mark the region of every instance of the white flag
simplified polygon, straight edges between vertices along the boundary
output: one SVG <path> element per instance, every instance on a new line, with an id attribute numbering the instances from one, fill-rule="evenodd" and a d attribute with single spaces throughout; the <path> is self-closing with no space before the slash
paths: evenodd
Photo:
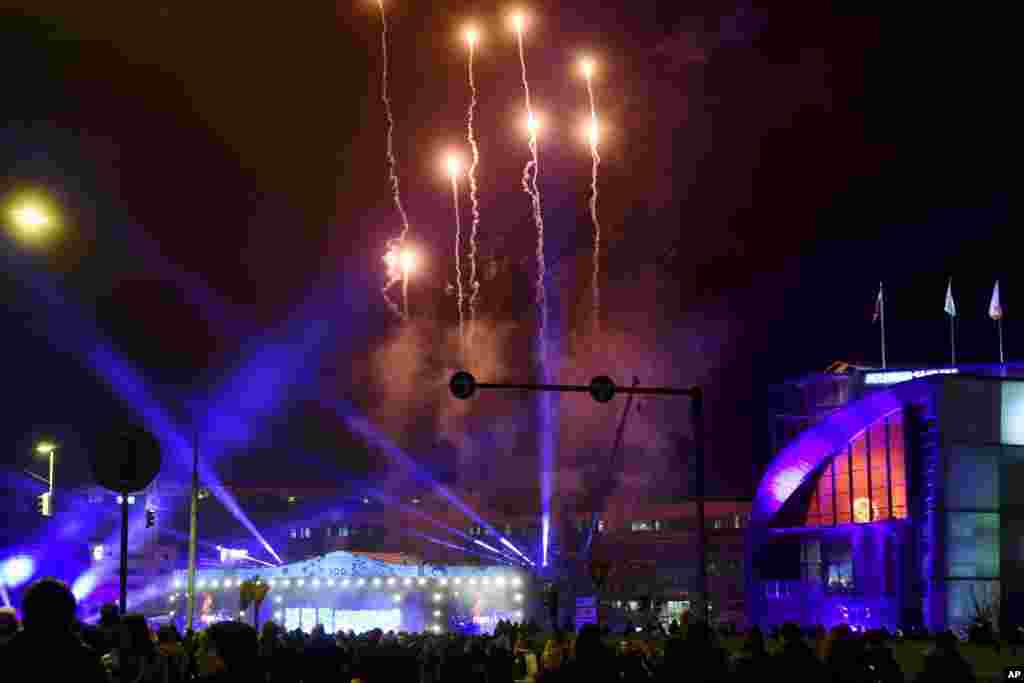
<path id="1" fill-rule="evenodd" d="M 999 283 L 1000 282 L 996 281 L 994 287 L 989 309 L 989 316 L 995 321 L 1000 321 L 1003 317 L 1003 311 L 1000 300 Z"/>
<path id="2" fill-rule="evenodd" d="M 946 293 L 944 309 L 947 314 L 951 317 L 956 317 L 957 313 L 952 291 L 951 282 L 951 278 L 950 278 Z"/>
<path id="3" fill-rule="evenodd" d="M 884 300 L 883 289 L 881 282 L 876 301 L 875 310 L 872 323 L 878 322 L 881 317 L 884 304 Z"/>

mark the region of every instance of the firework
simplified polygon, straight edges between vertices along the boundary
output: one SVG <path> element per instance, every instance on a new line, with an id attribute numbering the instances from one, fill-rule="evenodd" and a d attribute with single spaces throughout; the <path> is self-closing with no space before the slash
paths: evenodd
<path id="1" fill-rule="evenodd" d="M 546 267 L 544 251 L 544 228 L 540 194 L 538 182 L 539 170 L 538 146 L 537 135 L 541 124 L 533 109 L 527 75 L 523 37 L 526 21 L 523 14 L 517 12 L 511 16 L 512 27 L 516 33 L 527 117 L 527 128 L 531 158 L 524 167 L 523 182 L 524 191 L 531 196 L 534 221 L 538 232 L 537 253 L 538 274 L 537 283 L 537 302 L 540 313 L 540 339 L 542 359 L 545 355 L 548 314 L 545 289 Z"/>
<path id="2" fill-rule="evenodd" d="M 477 270 L 476 261 L 478 229 L 480 222 L 479 206 L 477 192 L 476 169 L 479 164 L 479 151 L 474 132 L 474 115 L 477 102 L 477 92 L 474 77 L 474 62 L 475 50 L 479 37 L 479 33 L 475 27 L 468 27 L 465 33 L 465 38 L 469 49 L 468 64 L 468 80 L 471 98 L 467 114 L 467 138 L 472 151 L 472 160 L 468 172 L 468 179 L 472 209 L 472 221 L 469 252 L 470 270 L 469 280 L 470 284 L 469 314 L 471 327 L 476 316 L 476 305 L 480 284 L 477 278 Z"/>
<path id="3" fill-rule="evenodd" d="M 403 277 L 403 272 L 395 255 L 404 245 L 409 229 L 409 222 L 401 197 L 393 140 L 395 123 L 388 88 L 389 67 L 388 42 L 388 34 L 389 28 L 383 0 L 378 0 L 378 4 L 382 23 L 381 38 L 382 59 L 381 96 L 384 105 L 387 124 L 387 160 L 393 199 L 402 221 L 402 229 L 399 236 L 388 241 L 384 259 L 388 267 L 388 280 L 382 292 L 389 306 L 396 314 L 408 318 L 407 277 Z M 390 298 L 389 291 L 400 280 L 403 284 L 402 308 L 400 309 Z"/>
<path id="4" fill-rule="evenodd" d="M 451 180 L 455 215 L 455 252 L 456 282 L 459 322 L 459 329 L 460 339 L 464 339 L 464 306 L 463 279 L 461 269 L 461 222 L 459 206 L 458 177 L 461 170 L 461 163 L 455 155 L 449 155 L 446 160 L 447 170 Z"/>
<path id="5" fill-rule="evenodd" d="M 592 314 L 595 333 L 600 330 L 600 260 L 601 230 L 598 214 L 598 170 L 600 162 L 600 157 L 598 151 L 599 131 L 595 99 L 592 83 L 595 67 L 593 60 L 585 57 L 581 62 L 581 71 L 585 79 L 590 108 L 590 119 L 587 131 L 587 136 L 591 152 L 592 164 L 591 193 L 589 203 L 594 232 L 594 244 L 592 278 L 593 309 Z"/>

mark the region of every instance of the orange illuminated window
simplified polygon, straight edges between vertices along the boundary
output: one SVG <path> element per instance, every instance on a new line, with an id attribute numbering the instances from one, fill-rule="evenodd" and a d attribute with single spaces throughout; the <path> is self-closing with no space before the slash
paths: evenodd
<path id="1" fill-rule="evenodd" d="M 818 479 L 807 511 L 806 522 L 807 526 L 831 526 L 848 523 L 866 523 L 894 518 L 907 518 L 905 455 L 902 414 L 898 411 L 872 424 L 870 428 L 851 439 L 847 448 L 835 455 Z"/>

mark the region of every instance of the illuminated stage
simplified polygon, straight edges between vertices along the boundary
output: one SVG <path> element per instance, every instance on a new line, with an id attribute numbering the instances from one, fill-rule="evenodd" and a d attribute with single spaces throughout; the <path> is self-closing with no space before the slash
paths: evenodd
<path id="1" fill-rule="evenodd" d="M 499 620 L 523 621 L 529 614 L 533 584 L 528 573 L 509 567 L 446 566 L 423 564 L 393 564 L 344 552 L 335 552 L 313 559 L 274 568 L 199 570 L 196 576 L 196 623 L 200 627 L 219 621 L 253 618 L 252 607 L 241 616 L 238 588 L 243 580 L 261 577 L 271 588 L 259 614 L 260 624 L 271 618 L 289 630 L 300 629 L 309 633 L 319 623 L 330 633 L 342 630 L 360 633 L 376 628 L 386 631 L 491 633 Z M 182 627 L 186 605 L 187 573 L 177 572 L 163 594 L 162 603 L 144 611 L 153 618 L 164 616 Z"/>

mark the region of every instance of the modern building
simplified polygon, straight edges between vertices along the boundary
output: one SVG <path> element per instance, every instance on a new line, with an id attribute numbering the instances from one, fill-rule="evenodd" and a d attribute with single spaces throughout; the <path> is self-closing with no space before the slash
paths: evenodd
<path id="1" fill-rule="evenodd" d="M 829 371 L 780 386 L 774 393 L 773 457 L 760 480 L 751 512 L 746 561 L 747 604 L 751 621 L 764 627 L 791 621 L 805 625 L 847 623 L 861 627 L 924 626 L 932 630 L 963 626 L 982 613 L 1010 623 L 1024 623 L 1024 507 L 1013 496 L 1024 483 L 1024 366 L 1013 365 L 879 371 L 836 363 Z"/>

